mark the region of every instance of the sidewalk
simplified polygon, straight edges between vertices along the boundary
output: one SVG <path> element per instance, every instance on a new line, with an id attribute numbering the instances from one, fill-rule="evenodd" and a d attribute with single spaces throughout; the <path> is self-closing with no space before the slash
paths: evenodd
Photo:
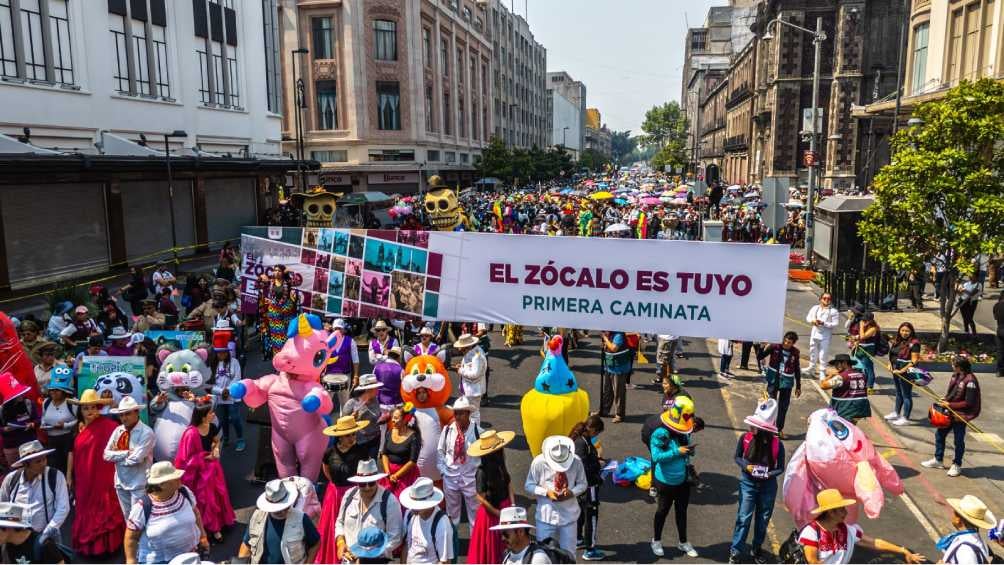
<path id="1" fill-rule="evenodd" d="M 876 394 L 871 397 L 873 415 L 862 427 L 884 457 L 895 466 L 906 487 L 910 500 L 940 535 L 953 531 L 949 522 L 951 512 L 943 498 L 973 494 L 981 498 L 999 514 L 1003 513 L 1004 473 L 1002 454 L 994 445 L 978 441 L 972 432 L 967 433 L 962 476 L 950 479 L 943 470 L 925 469 L 919 463 L 932 457 L 934 450 L 934 429 L 926 421 L 927 411 L 932 401 L 927 395 L 915 390 L 911 425 L 892 427 L 881 417 L 893 410 L 894 398 L 892 375 L 883 367 L 876 363 Z M 810 327 L 804 320 L 806 313 L 818 300 L 818 290 L 811 284 L 789 283 L 788 287 L 785 329 L 799 333 L 799 345 L 804 357 L 807 353 Z M 988 433 L 1004 434 L 1004 389 L 992 374 L 980 374 L 983 413 L 974 423 Z M 885 333 L 892 331 L 904 320 L 920 324 L 940 323 L 935 312 L 911 312 L 876 313 L 876 318 Z M 841 312 L 841 326 L 835 331 L 828 354 L 848 353 L 843 326 L 846 312 Z M 942 395 L 947 389 L 948 373 L 934 373 L 935 378 L 929 388 Z M 806 394 L 815 391 L 821 398 L 826 396 L 810 376 L 811 387 L 804 388 Z M 953 445 L 951 438 L 947 441 L 945 461 L 950 463 Z M 978 323 L 979 332 L 993 333 L 986 325 Z M 983 302 L 991 303 L 997 298 L 995 293 L 991 299 L 985 298 Z M 952 327 L 961 329 L 961 324 L 953 320 Z"/>

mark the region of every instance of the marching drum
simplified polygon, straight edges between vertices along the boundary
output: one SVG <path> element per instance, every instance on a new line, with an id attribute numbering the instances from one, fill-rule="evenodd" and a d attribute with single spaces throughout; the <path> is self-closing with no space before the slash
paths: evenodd
<path id="1" fill-rule="evenodd" d="M 348 374 L 330 374 L 322 376 L 322 384 L 337 406 L 336 413 L 347 402 L 350 397 L 351 379 Z"/>

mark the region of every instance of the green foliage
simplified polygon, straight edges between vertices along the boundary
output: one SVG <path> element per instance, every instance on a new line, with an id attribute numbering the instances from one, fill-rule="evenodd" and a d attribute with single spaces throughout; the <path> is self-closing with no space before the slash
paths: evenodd
<path id="1" fill-rule="evenodd" d="M 638 137 L 631 137 L 631 130 L 617 131 L 612 132 L 611 145 L 612 160 L 617 165 L 623 165 L 629 162 L 629 158 L 636 149 L 638 145 Z"/>
<path id="2" fill-rule="evenodd" d="M 529 150 L 517 148 L 509 149 L 501 139 L 493 137 L 488 146 L 473 163 L 482 177 L 494 177 L 504 180 L 507 184 L 545 181 L 568 174 L 575 168 L 570 156 L 562 147 L 543 150 L 535 146 Z"/>
<path id="3" fill-rule="evenodd" d="M 592 172 L 600 172 L 611 163 L 610 159 L 605 155 L 594 149 L 586 149 L 580 154 L 579 161 L 580 168 L 585 168 Z"/>
<path id="4" fill-rule="evenodd" d="M 872 189 L 876 200 L 864 213 L 858 228 L 872 255 L 898 270 L 915 270 L 938 257 L 945 257 L 949 266 L 941 291 L 942 347 L 947 343 L 949 324 L 955 312 L 955 285 L 960 275 L 973 274 L 975 261 L 980 254 L 994 255 L 1004 249 L 1004 146 L 1000 142 L 1004 137 L 1004 85 L 988 78 L 975 82 L 965 81 L 948 92 L 945 98 L 920 105 L 913 115 L 924 122 L 920 125 L 901 129 L 893 139 L 893 162 L 882 169 L 875 178 Z"/>
<path id="5" fill-rule="evenodd" d="M 672 140 L 656 152 L 651 158 L 651 163 L 652 167 L 658 170 L 663 170 L 666 164 L 676 168 L 686 165 L 688 158 L 688 153 L 683 140 Z"/>
<path id="6" fill-rule="evenodd" d="M 641 127 L 645 134 L 639 138 L 639 142 L 644 145 L 653 145 L 661 148 L 675 141 L 679 141 L 681 146 L 686 144 L 686 137 L 687 121 L 677 101 L 671 101 L 659 106 L 655 106 L 646 112 L 645 119 Z"/>

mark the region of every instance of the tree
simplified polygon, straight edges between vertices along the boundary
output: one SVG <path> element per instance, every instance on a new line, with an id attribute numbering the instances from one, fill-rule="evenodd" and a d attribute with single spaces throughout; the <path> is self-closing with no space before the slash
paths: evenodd
<path id="1" fill-rule="evenodd" d="M 475 166 L 478 170 L 482 178 L 492 177 L 511 180 L 512 176 L 511 166 L 512 154 L 501 139 L 497 137 L 492 137 L 489 144 L 475 160 Z"/>
<path id="2" fill-rule="evenodd" d="M 511 185 L 550 180 L 569 173 L 574 167 L 569 154 L 562 148 L 550 148 L 543 150 L 535 146 L 528 150 L 517 148 L 509 149 L 501 139 L 494 136 L 481 155 L 475 158 L 474 164 L 482 178 L 489 177 L 496 177 Z"/>
<path id="3" fill-rule="evenodd" d="M 674 141 L 679 141 L 682 146 L 686 144 L 687 121 L 677 101 L 671 101 L 659 106 L 655 106 L 646 112 L 645 119 L 641 127 L 645 135 L 639 140 L 642 145 L 654 145 L 661 148 Z"/>
<path id="4" fill-rule="evenodd" d="M 637 138 L 631 136 L 631 130 L 617 131 L 612 132 L 611 145 L 612 161 L 619 166 L 629 163 L 629 157 L 635 150 L 638 144 Z"/>
<path id="5" fill-rule="evenodd" d="M 951 320 L 957 311 L 956 286 L 961 276 L 974 273 L 976 260 L 980 254 L 993 255 L 1004 249 L 1004 147 L 999 143 L 1004 137 L 1004 85 L 987 78 L 974 83 L 966 81 L 949 91 L 945 98 L 920 105 L 913 114 L 922 121 L 921 125 L 900 130 L 892 139 L 894 161 L 881 169 L 873 183 L 874 203 L 866 209 L 858 227 L 871 255 L 899 270 L 918 270 L 927 262 L 943 262 L 946 270 L 940 289 L 941 334 L 938 345 L 940 351 L 947 346 Z"/>
<path id="6" fill-rule="evenodd" d="M 605 155 L 594 149 L 587 149 L 581 152 L 579 160 L 579 166 L 587 169 L 592 172 L 597 172 L 601 170 L 610 163 L 610 159 Z"/>
<path id="7" fill-rule="evenodd" d="M 652 167 L 658 170 L 663 170 L 666 165 L 676 168 L 684 167 L 688 161 L 687 154 L 684 140 L 672 140 L 656 152 L 651 158 L 651 163 Z"/>

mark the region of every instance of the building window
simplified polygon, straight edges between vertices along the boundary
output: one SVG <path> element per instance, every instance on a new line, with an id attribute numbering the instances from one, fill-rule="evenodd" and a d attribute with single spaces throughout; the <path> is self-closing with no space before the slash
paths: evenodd
<path id="1" fill-rule="evenodd" d="M 964 12 L 961 8 L 951 13 L 950 26 L 950 33 L 948 54 L 947 81 L 950 85 L 956 85 L 960 77 L 963 30 L 964 25 Z"/>
<path id="2" fill-rule="evenodd" d="M 377 82 L 378 129 L 383 130 L 401 130 L 400 115 L 400 105 L 399 82 L 382 82 Z"/>
<path id="3" fill-rule="evenodd" d="M 429 132 L 435 132 L 435 124 L 433 108 L 433 88 L 430 84 L 425 87 L 425 112 L 426 130 Z"/>
<path id="4" fill-rule="evenodd" d="M 456 53 L 456 60 L 457 78 L 458 84 L 463 84 L 464 80 L 463 69 L 464 68 L 463 61 L 463 48 L 458 46 Z"/>
<path id="5" fill-rule="evenodd" d="M 441 39 L 440 62 L 442 69 L 443 77 L 449 77 L 449 43 L 448 39 Z"/>
<path id="6" fill-rule="evenodd" d="M 235 4 L 233 0 L 193 0 L 194 28 L 195 36 L 201 38 L 196 49 L 200 70 L 200 90 L 201 100 L 204 104 L 240 108 L 238 33 L 237 15 L 234 8 Z"/>
<path id="7" fill-rule="evenodd" d="M 440 161 L 440 150 L 427 150 L 427 162 L 436 162 Z"/>
<path id="8" fill-rule="evenodd" d="M 458 95 L 458 136 L 466 137 L 467 133 L 466 126 L 466 122 L 464 98 L 463 95 Z"/>
<path id="9" fill-rule="evenodd" d="M 471 138 L 474 139 L 479 139 L 479 131 L 478 125 L 480 113 L 479 114 L 478 102 L 476 101 L 472 101 L 471 122 L 471 131 L 472 129 Z"/>
<path id="10" fill-rule="evenodd" d="M 311 159 L 321 162 L 348 162 L 348 157 L 347 150 L 322 150 L 320 151 L 311 151 Z"/>
<path id="11" fill-rule="evenodd" d="M 315 82 L 315 88 L 317 107 L 317 127 L 321 130 L 330 130 L 338 128 L 336 81 L 332 80 L 319 80 Z"/>
<path id="12" fill-rule="evenodd" d="M 390 61 L 397 61 L 396 29 L 396 22 L 388 20 L 374 20 L 375 48 L 375 57 L 377 60 Z"/>
<path id="13" fill-rule="evenodd" d="M 278 20 L 277 0 L 262 0 L 264 45 L 265 53 L 266 76 L 267 107 L 270 112 L 281 113 L 282 86 L 280 65 L 278 32 L 279 28 Z"/>
<path id="14" fill-rule="evenodd" d="M 459 154 L 460 160 L 460 162 L 465 164 L 470 162 L 469 161 L 469 154 L 465 153 L 461 153 Z"/>
<path id="15" fill-rule="evenodd" d="M 451 117 L 450 104 L 450 95 L 447 93 L 443 93 L 443 108 L 444 130 L 443 130 L 446 135 L 451 135 L 452 133 Z"/>
<path id="16" fill-rule="evenodd" d="M 334 47 L 334 32 L 331 17 L 315 17 L 311 19 L 313 54 L 314 59 L 333 59 Z"/>
<path id="17" fill-rule="evenodd" d="M 170 99 L 170 82 L 168 57 L 165 0 L 151 0 L 148 15 L 146 3 L 118 1 L 113 0 L 108 3 L 109 13 L 109 28 L 115 49 L 116 64 L 113 76 L 117 90 L 125 94 L 151 96 Z M 131 35 L 132 42 L 126 40 Z M 128 64 L 131 56 L 132 65 Z"/>
<path id="18" fill-rule="evenodd" d="M 925 80 L 928 49 L 929 23 L 925 22 L 917 26 L 914 30 L 912 61 L 912 93 L 917 94 L 921 92 L 925 84 Z"/>
<path id="19" fill-rule="evenodd" d="M 370 150 L 368 155 L 370 161 L 381 162 L 409 162 L 415 160 L 415 150 Z"/>
<path id="20" fill-rule="evenodd" d="M 44 82 L 74 85 L 74 78 L 67 0 L 0 0 L 0 72 L 1 76 Z M 42 14 L 48 14 L 47 21 Z M 48 54 L 50 61 L 46 61 Z"/>
<path id="21" fill-rule="evenodd" d="M 423 27 L 422 33 L 423 47 L 423 64 L 426 68 L 431 66 L 432 53 L 431 40 L 431 31 L 429 28 Z"/>
<path id="22" fill-rule="evenodd" d="M 982 14 L 983 26 L 980 38 L 981 44 L 980 53 L 981 59 L 979 76 L 991 76 L 991 72 L 994 66 L 994 59 L 991 52 L 991 38 L 993 33 L 994 23 L 994 0 L 984 0 L 983 5 L 983 16 Z"/>
<path id="23" fill-rule="evenodd" d="M 451 151 L 447 151 L 444 153 L 445 157 L 445 162 L 448 163 L 455 163 L 456 161 L 456 152 Z"/>
<path id="24" fill-rule="evenodd" d="M 981 11 L 979 1 L 966 6 L 965 13 L 966 26 L 965 37 L 965 41 L 963 49 L 963 74 L 962 78 L 968 80 L 977 80 L 981 74 L 979 66 L 980 47 L 979 40 L 979 36 L 981 27 L 980 22 Z"/>

